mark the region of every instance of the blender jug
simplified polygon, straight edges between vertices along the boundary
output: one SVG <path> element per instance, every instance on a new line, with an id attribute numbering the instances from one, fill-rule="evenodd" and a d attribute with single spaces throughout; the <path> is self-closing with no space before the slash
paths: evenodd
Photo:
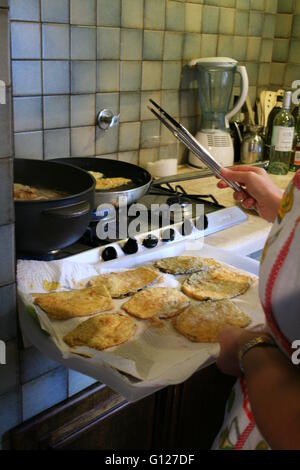
<path id="1" fill-rule="evenodd" d="M 206 58 L 193 60 L 189 65 L 196 68 L 198 91 L 201 108 L 201 127 L 196 135 L 196 139 L 207 149 L 221 165 L 226 166 L 233 165 L 234 159 L 234 154 L 232 140 L 229 131 L 229 119 L 237 113 L 242 106 L 246 99 L 248 91 L 248 78 L 245 66 L 238 66 L 236 60 L 228 58 L 216 57 L 214 58 Z M 233 109 L 229 111 L 230 104 L 234 82 L 236 72 L 240 73 L 242 81 L 242 89 L 240 97 Z M 203 167 L 202 163 L 190 152 L 189 158 L 189 162 L 198 167 Z"/>

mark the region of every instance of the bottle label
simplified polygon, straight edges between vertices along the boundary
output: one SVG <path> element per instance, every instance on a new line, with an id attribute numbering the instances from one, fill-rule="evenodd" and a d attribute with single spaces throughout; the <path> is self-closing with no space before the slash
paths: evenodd
<path id="1" fill-rule="evenodd" d="M 295 149 L 294 158 L 294 164 L 298 166 L 300 166 L 300 145 L 297 145 Z"/>
<path id="2" fill-rule="evenodd" d="M 286 152 L 292 151 L 293 145 L 294 131 L 294 127 L 274 126 L 273 130 L 272 139 L 272 146 L 275 146 L 275 151 Z"/>

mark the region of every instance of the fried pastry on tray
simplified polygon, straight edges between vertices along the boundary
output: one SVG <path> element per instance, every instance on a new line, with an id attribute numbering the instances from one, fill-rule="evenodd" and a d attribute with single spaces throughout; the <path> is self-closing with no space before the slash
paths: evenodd
<path id="1" fill-rule="evenodd" d="M 204 258 L 196 256 L 177 256 L 173 257 L 162 259 L 156 262 L 154 265 L 162 271 L 172 274 L 188 274 L 211 268 L 217 268 L 222 266 L 220 263 L 212 258 Z"/>
<path id="2" fill-rule="evenodd" d="M 121 298 L 129 294 L 134 293 L 151 284 L 160 278 L 160 273 L 156 270 L 150 267 L 146 267 L 142 266 L 135 269 L 125 271 L 115 272 L 108 274 L 100 275 L 90 280 L 89 284 L 92 286 L 105 285 L 113 298 Z"/>
<path id="3" fill-rule="evenodd" d="M 220 301 L 209 301 L 197 303 L 190 306 L 173 320 L 175 329 L 190 340 L 194 342 L 216 342 L 218 333 L 227 326 L 231 326 L 246 327 L 251 321 L 248 315 L 243 312 L 232 302 L 228 300 L 224 300 Z"/>
<path id="4" fill-rule="evenodd" d="M 217 269 L 212 269 L 192 274 L 189 278 L 185 280 L 182 286 L 182 291 L 187 295 L 198 300 L 217 300 L 233 298 L 246 292 L 253 282 L 252 277 L 225 267 L 222 267 Z"/>
<path id="5" fill-rule="evenodd" d="M 165 287 L 152 287 L 154 288 L 149 288 L 135 294 L 126 302 L 121 307 L 128 313 L 138 318 L 145 319 L 154 317 L 165 318 L 169 318 L 178 314 L 189 305 L 189 299 L 182 293 L 175 288 Z"/>
<path id="6" fill-rule="evenodd" d="M 112 314 L 103 314 L 89 319 L 81 323 L 73 330 L 64 336 L 63 340 L 71 347 L 82 346 L 87 346 L 94 349 L 101 350 L 124 343 L 134 335 L 136 328 L 133 318 L 117 313 Z"/>
<path id="7" fill-rule="evenodd" d="M 87 316 L 113 309 L 113 302 L 109 293 L 105 286 L 101 285 L 100 286 L 90 287 L 83 289 L 77 290 L 56 292 L 47 294 L 36 295 L 34 299 L 34 303 L 44 310 L 50 319 L 55 320 L 66 320 L 75 317 L 80 317 Z"/>

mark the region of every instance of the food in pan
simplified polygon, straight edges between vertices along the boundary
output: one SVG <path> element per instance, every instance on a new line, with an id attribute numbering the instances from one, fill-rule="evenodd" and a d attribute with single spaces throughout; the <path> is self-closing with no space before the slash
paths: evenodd
<path id="1" fill-rule="evenodd" d="M 134 335 L 136 328 L 136 326 L 132 318 L 118 313 L 112 314 L 103 314 L 89 319 L 81 323 L 74 329 L 63 337 L 64 341 L 71 347 L 82 346 L 87 346 L 94 349 L 101 350 L 124 343 Z"/>
<path id="2" fill-rule="evenodd" d="M 145 319 L 158 316 L 160 318 L 169 318 L 178 314 L 190 304 L 189 299 L 183 294 L 175 288 L 163 287 L 152 287 L 154 288 L 149 288 L 135 294 L 126 302 L 121 307 L 128 313 L 138 318 Z"/>
<path id="3" fill-rule="evenodd" d="M 118 187 L 132 183 L 132 180 L 127 178 L 119 177 L 114 177 L 112 178 L 102 178 L 96 179 L 96 190 L 108 190 L 118 188 Z"/>
<path id="4" fill-rule="evenodd" d="M 103 178 L 104 174 L 103 176 L 103 173 L 94 171 L 88 171 L 88 173 L 89 173 L 97 180 Z"/>
<path id="5" fill-rule="evenodd" d="M 182 286 L 182 291 L 190 297 L 200 300 L 214 300 L 229 299 L 245 293 L 251 285 L 253 281 L 251 277 L 245 274 L 223 267 L 215 269 L 211 269 L 192 274 L 189 278 L 185 280 Z"/>
<path id="6" fill-rule="evenodd" d="M 181 313 L 173 320 L 175 329 L 190 340 L 194 342 L 216 342 L 218 333 L 227 326 L 231 326 L 246 327 L 251 321 L 249 317 L 243 312 L 232 302 L 228 300 L 221 301 L 210 301 L 193 304 Z"/>
<path id="7" fill-rule="evenodd" d="M 177 256 L 173 257 L 167 258 L 157 261 L 155 264 L 156 267 L 165 272 L 172 274 L 188 274 L 196 272 L 210 268 L 214 268 L 221 267 L 222 264 L 211 258 L 205 258 L 194 256 Z"/>
<path id="8" fill-rule="evenodd" d="M 25 200 L 47 200 L 60 199 L 68 196 L 70 194 L 66 192 L 50 189 L 40 188 L 26 185 L 18 183 L 14 183 L 14 200 L 18 201 Z"/>
<path id="9" fill-rule="evenodd" d="M 114 272 L 109 274 L 100 275 L 90 280 L 89 285 L 94 286 L 101 285 L 105 285 L 112 298 L 121 298 L 127 295 L 138 291 L 158 280 L 160 276 L 160 273 L 152 268 L 143 266 L 136 269 L 118 272 Z"/>
<path id="10" fill-rule="evenodd" d="M 67 320 L 74 317 L 80 317 L 87 316 L 113 309 L 113 303 L 110 294 L 104 285 L 98 285 L 100 286 L 90 287 L 84 289 L 43 294 L 35 296 L 34 303 L 44 310 L 50 319 L 55 320 Z"/>

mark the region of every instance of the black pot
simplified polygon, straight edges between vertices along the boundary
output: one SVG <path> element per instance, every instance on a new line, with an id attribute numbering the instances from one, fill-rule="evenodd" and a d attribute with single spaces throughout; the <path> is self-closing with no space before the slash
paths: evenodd
<path id="1" fill-rule="evenodd" d="M 15 201 L 16 235 L 16 244 L 17 254 L 38 255 L 49 253 L 63 248 L 77 241 L 84 233 L 91 220 L 93 211 L 95 183 L 93 177 L 86 172 L 73 166 L 54 162 L 25 159 L 14 159 L 14 182 L 22 184 L 66 192 L 71 195 L 60 199 L 41 201 Z"/>

